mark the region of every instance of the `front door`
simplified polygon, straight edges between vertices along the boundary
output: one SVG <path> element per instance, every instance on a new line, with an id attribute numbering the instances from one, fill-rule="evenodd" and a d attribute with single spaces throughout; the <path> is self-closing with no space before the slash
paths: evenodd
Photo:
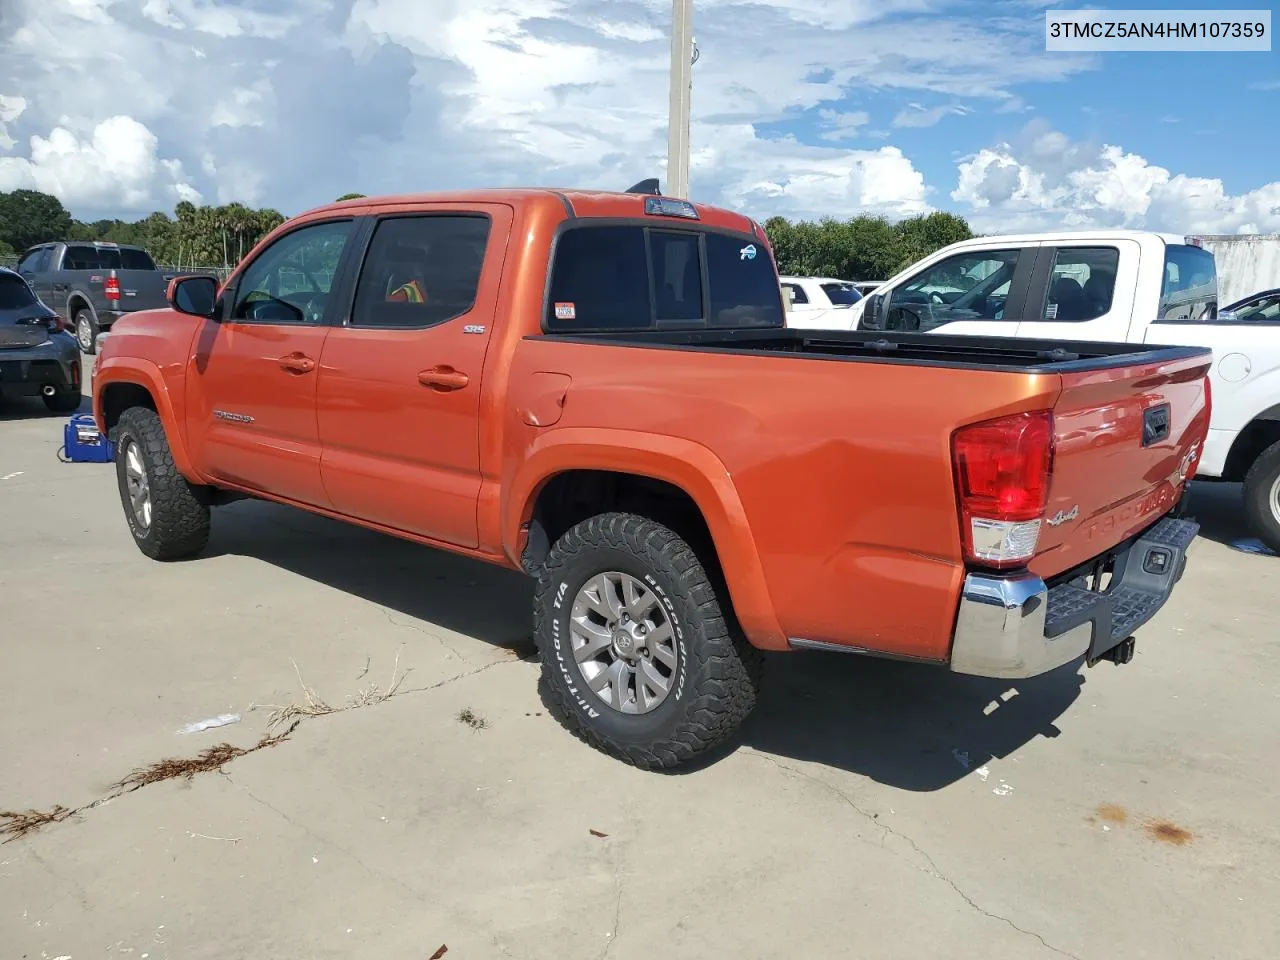
<path id="1" fill-rule="evenodd" d="M 207 322 L 196 341 L 188 376 L 188 428 L 199 469 L 212 478 L 309 505 L 328 506 L 320 474 L 320 452 L 316 415 L 316 395 L 319 364 L 328 334 L 332 294 L 342 255 L 354 229 L 351 219 L 307 224 L 283 235 L 261 252 L 223 294 L 223 320 Z"/>
<path id="2" fill-rule="evenodd" d="M 377 220 L 371 235 L 346 322 L 333 328 L 321 357 L 318 410 L 324 484 L 335 508 L 345 514 L 450 544 L 474 548 L 478 542 L 480 411 L 484 362 L 493 331 L 499 282 L 512 220 L 512 209 L 501 204 L 435 205 Z"/>
<path id="3" fill-rule="evenodd" d="M 990 250 L 967 250 L 938 261 L 893 288 L 884 307 L 885 330 L 977 336 L 1016 336 L 1018 312 L 1021 308 L 1036 259 L 1037 245 L 1030 244 Z"/>

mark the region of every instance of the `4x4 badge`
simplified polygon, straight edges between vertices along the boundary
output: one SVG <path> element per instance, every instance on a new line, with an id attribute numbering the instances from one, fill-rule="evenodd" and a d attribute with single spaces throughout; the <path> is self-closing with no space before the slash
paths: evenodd
<path id="1" fill-rule="evenodd" d="M 1055 527 L 1062 525 L 1064 523 L 1077 519 L 1079 515 L 1079 510 L 1078 505 L 1074 505 L 1069 512 L 1060 511 L 1053 517 L 1046 520 L 1049 525 Z"/>

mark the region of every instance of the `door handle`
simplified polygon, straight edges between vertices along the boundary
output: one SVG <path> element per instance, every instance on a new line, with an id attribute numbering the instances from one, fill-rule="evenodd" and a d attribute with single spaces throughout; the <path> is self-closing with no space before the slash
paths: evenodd
<path id="1" fill-rule="evenodd" d="M 297 355 L 290 355 L 279 359 L 280 366 L 285 370 L 291 372 L 301 374 L 309 373 L 315 369 L 315 361 L 305 356 Z"/>
<path id="2" fill-rule="evenodd" d="M 446 365 L 442 365 L 420 372 L 418 378 L 419 383 L 441 392 L 446 392 L 465 388 L 469 383 L 469 376 Z"/>

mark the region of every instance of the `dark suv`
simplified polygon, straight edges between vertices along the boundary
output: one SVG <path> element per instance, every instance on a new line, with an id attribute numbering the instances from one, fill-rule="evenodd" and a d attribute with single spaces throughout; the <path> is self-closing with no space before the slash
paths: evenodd
<path id="1" fill-rule="evenodd" d="M 75 338 L 66 332 L 63 320 L 56 312 L 41 302 L 23 277 L 8 269 L 0 268 L 0 396 L 41 396 L 51 412 L 74 413 L 81 405 L 81 361 Z"/>

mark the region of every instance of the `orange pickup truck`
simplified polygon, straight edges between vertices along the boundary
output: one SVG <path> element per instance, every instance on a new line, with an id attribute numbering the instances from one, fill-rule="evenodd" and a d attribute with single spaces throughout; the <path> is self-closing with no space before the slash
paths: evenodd
<path id="1" fill-rule="evenodd" d="M 269 499 L 527 572 L 537 580 L 533 622 L 547 688 L 564 724 L 592 745 L 643 769 L 674 767 L 729 737 L 756 702 L 761 650 L 815 649 L 900 657 L 980 676 L 1025 678 L 1077 660 L 1128 662 L 1135 631 L 1159 609 L 1180 577 L 1198 525 L 1178 514 L 1186 481 L 1196 470 L 1210 416 L 1207 349 L 787 329 L 773 256 L 759 224 L 739 214 L 657 195 L 506 189 L 362 199 L 322 207 L 291 220 L 262 241 L 219 290 L 207 276 L 173 280 L 167 309 L 134 313 L 118 321 L 95 363 L 94 412 L 115 443 L 118 487 L 129 528 L 143 554 L 164 561 L 199 554 L 209 533 L 211 507 L 245 496 Z"/>

